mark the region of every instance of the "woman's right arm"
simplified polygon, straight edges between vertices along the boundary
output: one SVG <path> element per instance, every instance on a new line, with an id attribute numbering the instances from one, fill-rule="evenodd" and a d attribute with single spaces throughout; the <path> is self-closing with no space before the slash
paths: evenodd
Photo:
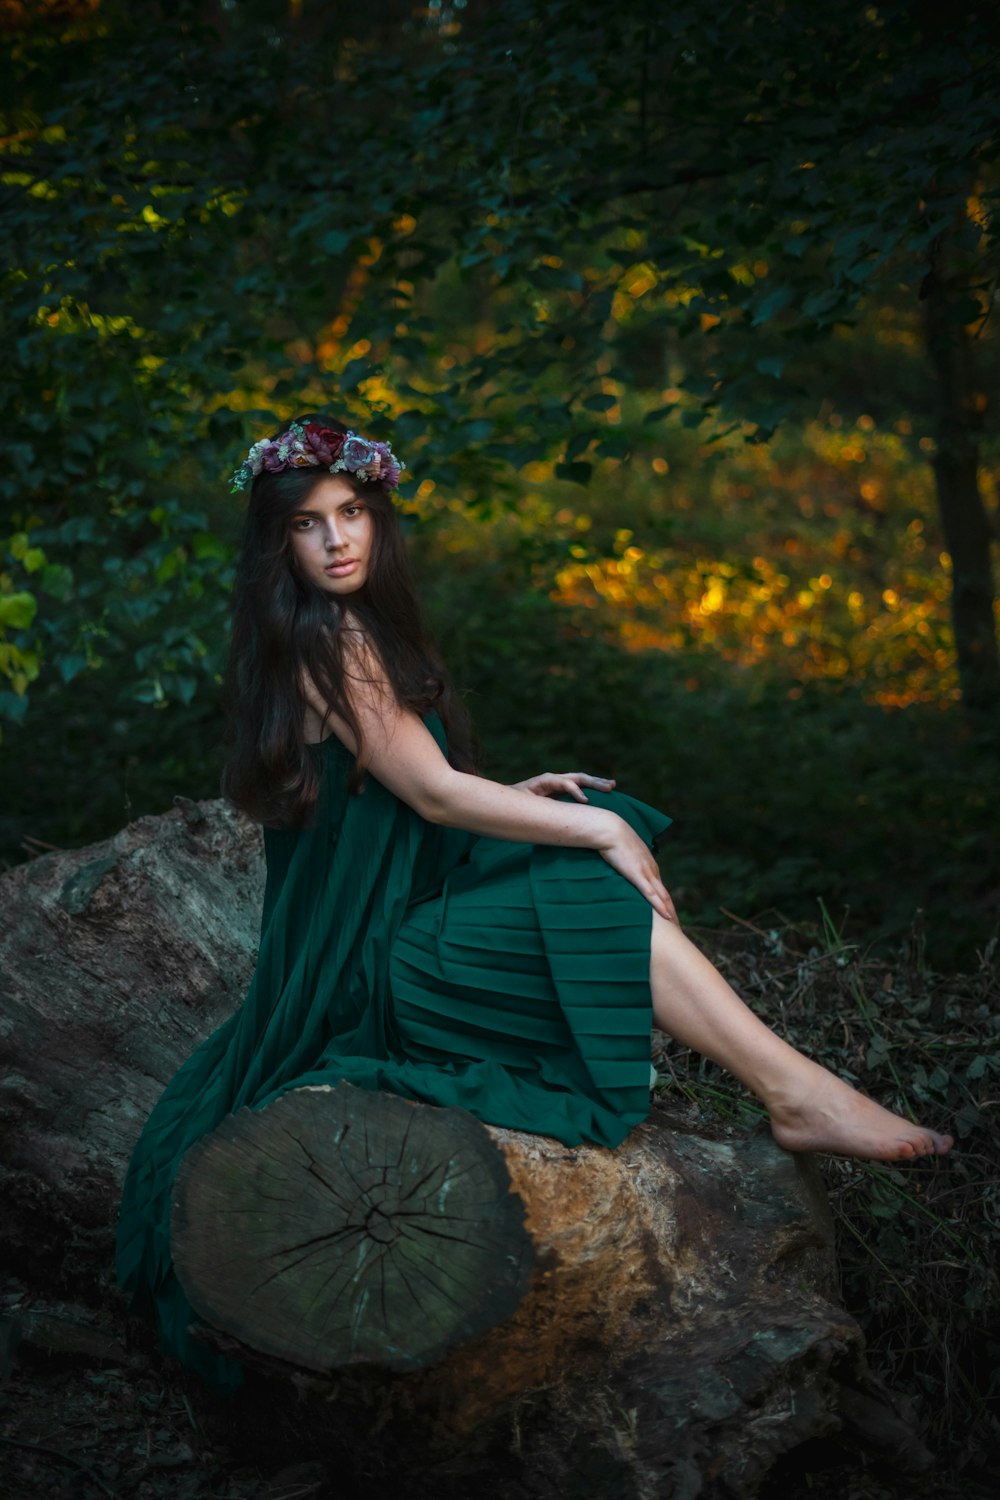
<path id="1" fill-rule="evenodd" d="M 653 908 L 668 920 L 678 920 L 651 850 L 625 820 L 609 810 L 586 804 L 560 802 L 453 769 L 418 714 L 399 705 L 375 658 L 361 644 L 350 652 L 355 668 L 344 682 L 364 737 L 364 768 L 427 821 L 504 840 L 594 849 L 646 896 Z M 327 715 L 335 733 L 353 754 L 357 747 L 349 728 L 339 715 Z M 322 719 L 327 707 L 306 673 L 302 675 L 303 691 Z"/>

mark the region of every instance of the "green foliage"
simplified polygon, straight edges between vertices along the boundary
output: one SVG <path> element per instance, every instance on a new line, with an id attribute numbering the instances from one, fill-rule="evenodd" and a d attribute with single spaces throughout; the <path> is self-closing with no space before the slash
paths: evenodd
<path id="1" fill-rule="evenodd" d="M 761 442 L 789 415 L 797 395 L 785 361 L 854 314 L 876 283 L 920 276 L 930 247 L 952 234 L 975 302 L 996 149 L 989 56 L 998 38 L 992 9 L 854 5 L 825 12 L 801 0 L 775 8 L 513 2 L 502 7 L 381 17 L 306 5 L 297 23 L 280 24 L 269 5 L 162 7 L 152 28 L 135 9 L 109 3 L 65 29 L 41 21 L 16 35 L 0 67 L 6 110 L 2 393 L 12 434 L 0 502 L 8 519 L 0 670 L 8 679 L 0 717 L 24 719 L 19 700 L 42 671 L 109 665 L 145 699 L 155 680 L 167 696 L 213 680 L 192 625 L 182 670 L 168 663 L 180 644 L 141 663 L 118 636 L 121 626 L 179 624 L 225 574 L 225 552 L 203 548 L 194 582 L 182 536 L 165 545 L 153 512 L 213 494 L 247 438 L 297 406 L 329 402 L 358 422 L 398 418 L 413 487 L 428 476 L 484 508 L 511 497 L 516 471 L 544 457 L 580 486 L 627 457 L 641 437 L 643 408 L 676 413 L 693 429 L 721 415 Z M 707 323 L 712 334 L 676 374 L 685 399 L 662 404 L 666 348 Z M 461 278 L 447 322 L 428 315 L 443 274 Z M 624 388 L 647 393 L 630 424 L 614 427 L 610 416 Z M 107 611 L 104 562 L 119 558 L 125 602 Z M 81 578 L 70 522 L 92 522 Z M 490 337 L 454 339 L 456 322 L 485 319 Z M 965 213 L 972 177 L 981 178 L 979 215 Z M 217 513 L 198 526 L 178 530 L 216 532 Z"/>
<path id="2" fill-rule="evenodd" d="M 553 595 L 553 581 L 582 549 L 586 560 L 622 559 L 622 538 L 666 550 L 667 580 L 715 576 L 715 558 L 727 559 L 737 583 L 747 552 L 761 548 L 791 573 L 790 597 L 825 567 L 846 569 L 838 588 L 880 592 L 891 581 L 894 538 L 928 513 L 902 458 L 885 485 L 898 499 L 851 529 L 856 560 L 833 561 L 832 543 L 854 510 L 853 478 L 838 474 L 789 432 L 777 456 L 781 483 L 804 487 L 817 513 L 792 524 L 774 500 L 775 474 L 734 460 L 706 471 L 696 438 L 686 454 L 673 445 L 668 477 L 626 470 L 627 488 L 594 487 L 585 513 L 560 507 L 570 485 L 523 495 L 520 510 L 473 523 L 446 502 L 415 527 L 412 552 L 433 626 L 468 700 L 486 752 L 485 773 L 511 782 L 542 769 L 580 768 L 615 775 L 623 789 L 660 806 L 675 819 L 664 850 L 664 872 L 686 920 L 714 926 L 731 919 L 809 919 L 821 897 L 853 935 L 884 949 L 906 932 L 918 907 L 927 912 L 931 960 L 940 966 L 969 967 L 989 937 L 1000 870 L 992 831 L 1000 820 L 1000 767 L 996 745 L 934 699 L 889 712 L 868 697 L 905 686 L 910 646 L 897 666 L 883 647 L 887 676 L 804 679 L 778 628 L 773 649 L 752 665 L 727 660 L 693 631 L 680 643 L 643 651 L 625 650 L 616 629 L 624 604 L 606 612 Z M 198 657 L 189 643 L 189 614 L 167 626 L 120 622 L 122 651 L 112 671 L 89 671 L 85 656 L 34 686 L 31 709 L 0 752 L 6 795 L 0 817 L 0 858 L 10 864 L 48 844 L 78 845 L 106 835 L 141 813 L 161 811 L 174 795 L 215 796 L 222 763 L 222 725 L 215 684 L 191 692 L 193 682 L 222 665 L 224 589 L 205 589 Z M 198 512 L 167 511 L 156 534 L 168 560 L 180 537 L 192 570 L 205 537 Z M 857 334 L 841 348 L 846 382 Z M 834 427 L 814 440 L 856 441 Z M 634 535 L 618 530 L 623 508 L 637 529 Z M 928 520 L 926 538 L 931 557 L 940 545 Z"/>

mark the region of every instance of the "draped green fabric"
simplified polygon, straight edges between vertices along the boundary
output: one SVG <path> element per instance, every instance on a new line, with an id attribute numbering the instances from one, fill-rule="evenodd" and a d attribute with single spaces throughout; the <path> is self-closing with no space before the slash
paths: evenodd
<path id="1" fill-rule="evenodd" d="M 170 1207 L 176 1173 L 186 1150 L 236 1109 L 262 1107 L 293 1087 L 342 1081 L 439 1105 L 464 1108 L 486 1122 L 550 1135 L 572 1146 L 587 1140 L 613 1148 L 649 1113 L 651 1006 L 649 983 L 650 905 L 595 852 L 487 839 L 428 823 L 371 777 L 359 796 L 347 792 L 352 757 L 333 736 L 309 749 L 319 762 L 322 790 L 309 829 L 264 829 L 266 876 L 257 964 L 242 1007 L 196 1049 L 163 1090 L 133 1150 L 124 1185 L 116 1241 L 117 1284 L 129 1293 L 131 1310 L 152 1319 L 162 1346 L 219 1391 L 234 1391 L 243 1383 L 242 1367 L 194 1340 L 187 1328 L 198 1321 L 174 1275 L 170 1247 Z M 587 791 L 590 803 L 611 807 L 653 844 L 671 819 L 627 795 Z M 444 729 L 432 713 L 427 725 L 444 749 Z"/>

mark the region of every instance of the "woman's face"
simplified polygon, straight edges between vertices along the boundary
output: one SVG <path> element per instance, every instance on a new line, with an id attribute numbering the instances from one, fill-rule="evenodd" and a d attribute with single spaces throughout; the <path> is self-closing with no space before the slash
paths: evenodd
<path id="1" fill-rule="evenodd" d="M 303 575 L 329 594 L 339 597 L 354 593 L 364 585 L 368 577 L 374 538 L 374 528 L 369 508 L 347 480 L 337 474 L 317 481 L 301 508 L 292 513 L 289 522 L 291 548 Z"/>

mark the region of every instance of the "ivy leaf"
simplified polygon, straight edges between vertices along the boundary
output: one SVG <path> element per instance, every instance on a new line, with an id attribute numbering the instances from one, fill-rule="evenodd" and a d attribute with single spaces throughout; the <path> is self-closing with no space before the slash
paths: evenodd
<path id="1" fill-rule="evenodd" d="M 772 319 L 791 304 L 794 294 L 792 288 L 787 285 L 779 285 L 774 288 L 755 304 L 751 323 L 756 326 Z"/>
<path id="2" fill-rule="evenodd" d="M 85 655 L 77 654 L 68 654 L 57 657 L 57 664 L 60 676 L 64 683 L 70 682 L 88 666 L 88 660 Z"/>

